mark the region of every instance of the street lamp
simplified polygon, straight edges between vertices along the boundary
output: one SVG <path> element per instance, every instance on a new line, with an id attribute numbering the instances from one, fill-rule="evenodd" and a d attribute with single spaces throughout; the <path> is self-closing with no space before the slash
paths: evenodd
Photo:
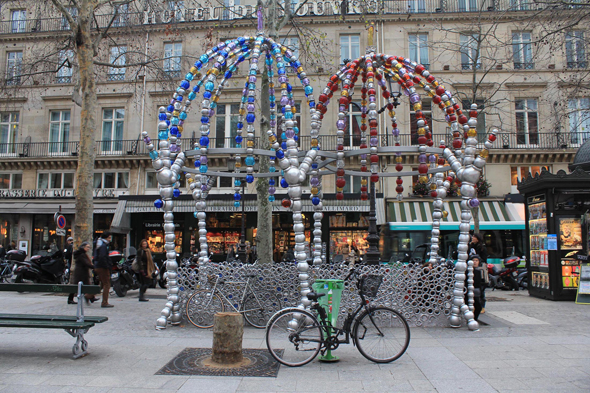
<path id="1" fill-rule="evenodd" d="M 245 232 L 245 189 L 246 183 L 245 179 L 240 179 L 242 189 L 241 212 L 241 232 L 240 241 L 238 245 L 238 259 L 244 263 L 246 262 L 246 255 Z M 236 160 L 232 155 L 227 161 L 229 171 L 235 171 Z"/>

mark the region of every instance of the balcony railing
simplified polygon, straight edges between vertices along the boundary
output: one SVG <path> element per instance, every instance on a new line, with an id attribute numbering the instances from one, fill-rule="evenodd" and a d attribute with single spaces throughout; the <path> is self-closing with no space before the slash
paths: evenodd
<path id="1" fill-rule="evenodd" d="M 580 147 L 590 137 L 590 133 L 567 133 L 534 133 L 528 134 L 500 133 L 493 145 L 492 150 L 525 150 L 529 149 L 542 150 L 560 150 L 567 149 L 574 150 Z M 79 142 L 42 142 L 20 143 L 0 143 L 0 160 L 13 159 L 52 157 L 77 157 L 79 153 Z M 113 141 L 96 141 L 96 157 L 110 157 L 147 156 L 148 152 L 144 142 L 140 140 L 117 140 Z M 325 151 L 337 151 L 337 139 L 335 135 L 320 135 L 319 140 L 321 149 Z M 236 143 L 234 138 L 210 138 L 210 148 L 236 148 Z M 433 134 L 434 146 L 438 146 L 443 139 L 447 147 L 452 145 L 453 137 L 448 134 Z M 359 136 L 355 136 L 345 139 L 345 150 L 358 149 L 360 144 Z M 390 134 L 380 134 L 379 139 L 380 146 L 394 146 L 394 137 Z M 415 136 L 405 134 L 400 136 L 400 146 L 417 145 Z M 180 146 L 183 151 L 194 149 L 194 145 L 199 139 L 181 139 Z M 299 150 L 307 150 L 311 149 L 311 138 L 307 136 L 299 137 Z M 483 148 L 487 135 L 478 135 L 478 148 Z M 259 138 L 255 138 L 254 148 L 259 148 Z"/>
<path id="2" fill-rule="evenodd" d="M 343 14 L 350 15 L 375 14 L 382 15 L 446 13 L 495 12 L 538 10 L 544 6 L 540 4 L 531 3 L 524 7 L 521 2 L 516 2 L 512 0 L 484 0 L 483 4 L 468 10 L 465 1 L 455 0 L 451 1 L 429 0 L 384 0 L 377 2 L 348 2 L 347 9 L 342 12 L 340 1 L 333 2 L 313 1 L 305 4 L 299 11 L 297 15 L 314 17 L 339 15 Z M 153 10 L 135 13 L 121 13 L 110 27 L 116 29 L 144 25 L 171 24 L 177 24 L 206 21 L 249 19 L 256 17 L 256 8 L 251 5 L 238 5 L 229 7 L 209 7 L 180 9 L 173 11 Z M 65 31 L 69 30 L 69 26 L 63 17 L 55 18 L 35 18 L 18 21 L 18 28 L 14 30 L 15 22 L 9 20 L 0 22 L 0 34 L 22 34 L 34 32 L 44 32 Z M 94 29 L 103 29 L 108 26 L 112 18 L 112 14 L 96 15 L 92 23 Z M 575 9 L 567 3 L 548 4 L 546 8 Z"/>

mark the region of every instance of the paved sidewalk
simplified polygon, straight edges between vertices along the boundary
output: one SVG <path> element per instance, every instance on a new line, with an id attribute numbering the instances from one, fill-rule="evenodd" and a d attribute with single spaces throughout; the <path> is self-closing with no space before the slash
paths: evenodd
<path id="1" fill-rule="evenodd" d="M 480 318 L 489 325 L 477 332 L 471 332 L 464 328 L 412 328 L 410 347 L 404 356 L 391 364 L 379 365 L 370 362 L 360 355 L 352 345 L 342 346 L 336 351 L 342 360 L 338 363 L 326 364 L 315 361 L 301 368 L 281 367 L 277 378 L 174 376 L 154 374 L 185 347 L 210 348 L 212 343 L 212 332 L 184 325 L 156 332 L 154 325 L 164 305 L 164 290 L 149 289 L 147 293 L 159 297 L 147 303 L 137 302 L 137 291 L 130 291 L 126 298 L 111 298 L 115 308 L 103 309 L 94 304 L 86 309 L 86 315 L 107 315 L 110 321 L 93 327 L 86 336 L 89 343 L 89 355 L 75 361 L 70 356 L 74 339 L 62 331 L 0 328 L 0 392 L 155 392 L 200 392 L 211 393 L 234 392 L 429 392 L 590 392 L 590 306 L 577 305 L 572 302 L 554 302 L 532 298 L 525 292 L 488 292 L 487 312 Z M 75 306 L 66 305 L 66 297 L 31 293 L 4 293 L 0 294 L 0 312 L 56 314 L 75 314 Z M 263 330 L 245 328 L 244 348 L 265 348 Z"/>

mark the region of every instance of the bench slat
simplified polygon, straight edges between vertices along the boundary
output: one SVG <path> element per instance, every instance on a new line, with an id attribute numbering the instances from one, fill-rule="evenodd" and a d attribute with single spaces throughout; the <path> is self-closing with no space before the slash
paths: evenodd
<path id="1" fill-rule="evenodd" d="M 36 320 L 8 319 L 0 320 L 0 327 L 23 328 L 45 328 L 68 329 L 72 329 L 89 328 L 94 326 L 94 322 L 90 322 L 60 321 Z"/>
<path id="2" fill-rule="evenodd" d="M 48 315 L 38 315 L 16 314 L 0 314 L 0 321 L 5 320 L 36 320 L 59 321 L 76 321 L 78 317 L 74 316 Z M 101 323 L 108 321 L 108 317 L 100 316 L 84 316 L 84 322 Z"/>
<path id="3" fill-rule="evenodd" d="M 68 284 L 66 285 L 54 284 L 10 283 L 0 283 L 0 291 L 38 292 L 57 293 L 78 294 L 78 285 L 72 285 Z M 82 285 L 82 294 L 101 294 L 101 288 L 97 285 Z"/>

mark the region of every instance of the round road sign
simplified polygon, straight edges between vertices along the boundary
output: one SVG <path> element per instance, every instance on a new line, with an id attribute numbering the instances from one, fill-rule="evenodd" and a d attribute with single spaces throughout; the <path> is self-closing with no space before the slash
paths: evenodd
<path id="1" fill-rule="evenodd" d="M 56 224 L 58 228 L 63 229 L 65 228 L 66 224 L 66 220 L 64 216 L 62 215 L 58 215 L 56 220 Z"/>

